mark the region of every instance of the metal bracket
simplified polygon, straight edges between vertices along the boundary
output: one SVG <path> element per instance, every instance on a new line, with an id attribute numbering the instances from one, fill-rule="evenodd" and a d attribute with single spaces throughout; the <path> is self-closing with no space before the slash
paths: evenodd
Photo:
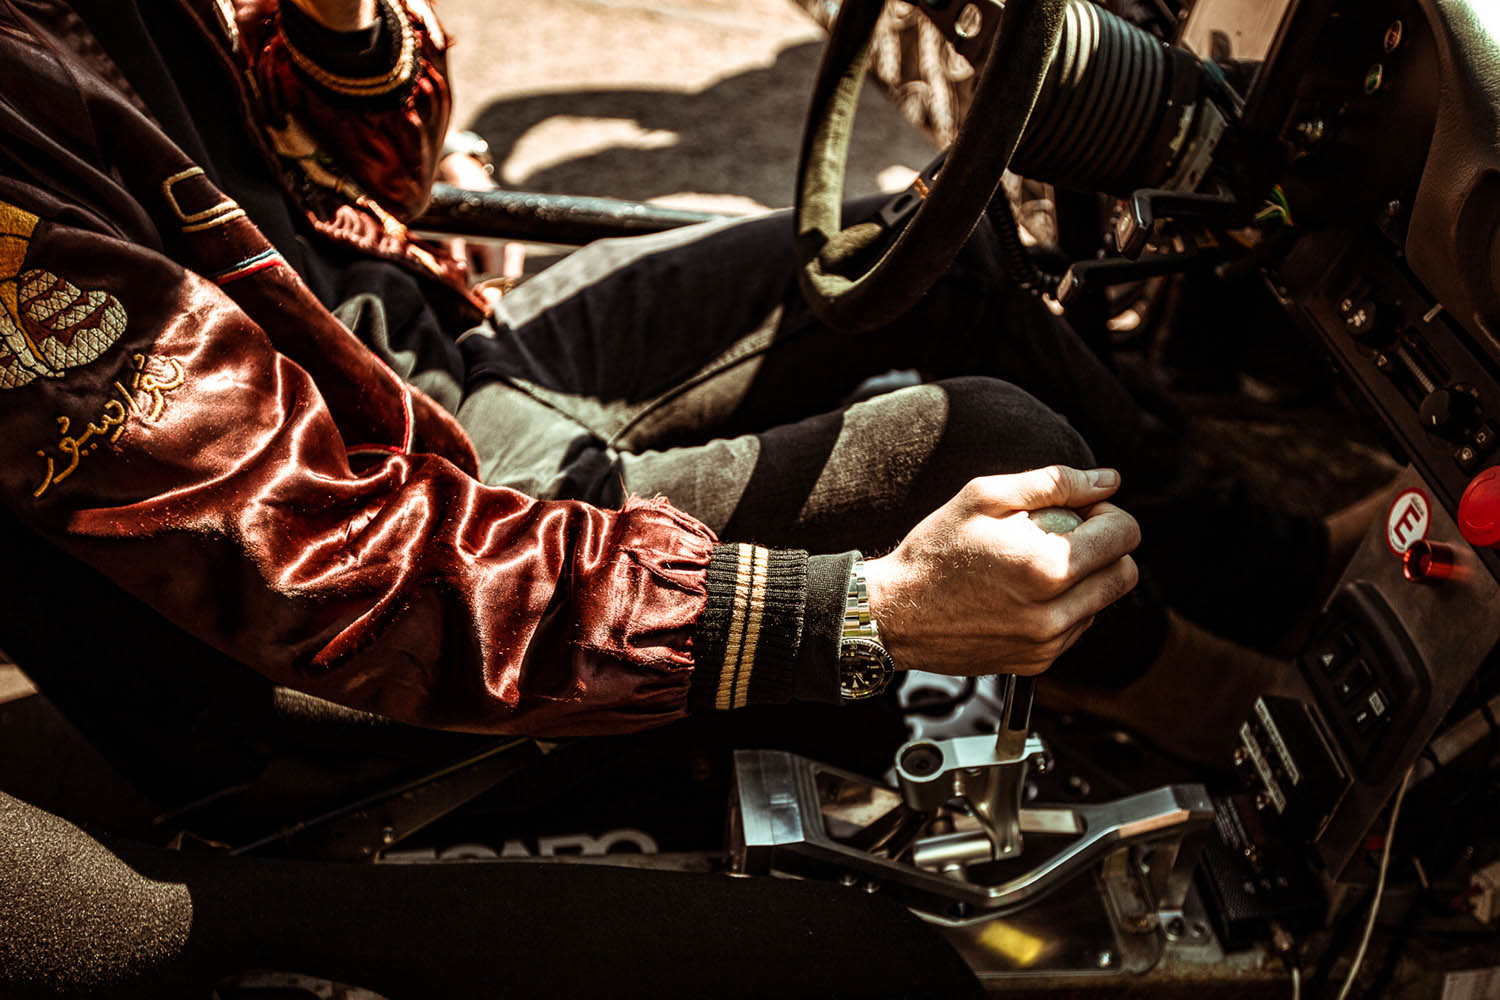
<path id="1" fill-rule="evenodd" d="M 991 842 L 991 860 L 1018 856 L 1022 847 L 1019 813 L 1027 769 L 1032 760 L 1045 758 L 1046 748 L 1037 736 L 1027 739 L 1019 753 L 1006 754 L 992 736 L 982 735 L 938 741 L 920 740 L 908 743 L 897 752 L 896 773 L 905 805 L 913 811 L 933 815 L 953 798 L 963 799 Z"/>
<path id="2" fill-rule="evenodd" d="M 989 866 L 994 841 L 979 828 L 914 841 L 909 855 L 934 867 L 876 855 L 857 846 L 861 831 L 894 811 L 910 813 L 899 791 L 783 751 L 738 751 L 735 756 L 735 788 L 731 800 L 731 864 L 736 872 L 759 875 L 780 874 L 865 884 L 870 891 L 881 890 L 937 923 L 960 925 L 1009 913 L 1028 906 L 1084 872 L 1121 845 L 1180 840 L 1209 826 L 1214 814 L 1205 789 L 1198 785 L 1167 786 L 1107 803 L 1015 812 L 1018 828 L 1057 833 L 1068 839 L 1060 849 L 1029 847 L 999 865 Z M 1177 878 L 1167 885 L 1174 891 L 1185 879 Z"/>
<path id="3" fill-rule="evenodd" d="M 917 211 L 926 199 L 946 158 L 948 150 L 944 150 L 928 163 L 908 187 L 890 197 L 879 210 L 877 215 L 883 227 L 889 232 L 895 232 L 904 226 Z"/>

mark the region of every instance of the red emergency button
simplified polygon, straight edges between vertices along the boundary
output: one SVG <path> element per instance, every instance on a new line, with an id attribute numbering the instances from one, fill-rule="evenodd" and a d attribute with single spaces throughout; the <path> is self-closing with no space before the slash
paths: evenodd
<path id="1" fill-rule="evenodd" d="M 1458 510 L 1458 521 L 1460 532 L 1467 541 L 1477 547 L 1500 547 L 1500 465 L 1486 469 L 1473 478 L 1461 498 Z"/>

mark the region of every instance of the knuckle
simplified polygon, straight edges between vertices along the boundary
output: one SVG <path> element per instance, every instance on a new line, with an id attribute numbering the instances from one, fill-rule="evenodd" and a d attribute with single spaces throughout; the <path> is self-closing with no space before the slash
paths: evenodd
<path id="1" fill-rule="evenodd" d="M 1051 618 L 1051 640 L 1059 644 L 1064 640 L 1066 636 L 1077 624 L 1079 619 L 1076 615 L 1068 614 L 1060 610 Z"/>
<path id="2" fill-rule="evenodd" d="M 1073 581 L 1073 571 L 1071 547 L 1065 544 L 1056 544 L 1047 547 L 1035 557 L 1030 568 L 1034 588 L 1050 597 L 1060 594 L 1070 586 Z"/>
<path id="3" fill-rule="evenodd" d="M 981 504 L 991 499 L 995 491 L 994 485 L 991 477 L 977 477 L 969 480 L 961 489 L 959 495 L 972 504 Z"/>
<path id="4" fill-rule="evenodd" d="M 1043 471 L 1046 483 L 1054 492 L 1061 492 L 1067 490 L 1071 482 L 1070 469 L 1060 465 L 1047 466 Z"/>
<path id="5" fill-rule="evenodd" d="M 1034 645 L 1044 643 L 1049 637 L 1047 629 L 1048 622 L 1046 611 L 1040 607 L 1034 607 L 1019 617 L 1016 630 L 1020 638 Z"/>
<path id="6" fill-rule="evenodd" d="M 1039 559 L 1030 564 L 1025 585 L 1027 594 L 1035 599 L 1050 600 L 1066 589 L 1066 577 L 1058 573 L 1056 568 L 1049 559 Z"/>
<path id="7" fill-rule="evenodd" d="M 1033 623 L 1034 632 L 1032 637 L 1035 641 L 1046 644 L 1054 644 L 1073 625 L 1072 620 L 1062 609 L 1054 605 L 1049 605 L 1039 609 Z"/>

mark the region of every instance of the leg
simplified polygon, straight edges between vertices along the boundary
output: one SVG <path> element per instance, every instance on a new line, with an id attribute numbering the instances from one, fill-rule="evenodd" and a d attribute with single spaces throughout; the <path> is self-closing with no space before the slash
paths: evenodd
<path id="1" fill-rule="evenodd" d="M 1210 475 L 1194 458 L 1180 432 L 1148 414 L 1063 322 L 1015 289 L 1000 270 L 992 232 L 981 226 L 954 266 L 913 311 L 885 329 L 854 339 L 828 330 L 812 318 L 796 289 L 789 218 L 777 213 L 745 222 L 698 227 L 641 240 L 607 241 L 588 248 L 502 299 L 497 329 L 462 338 L 470 392 L 458 413 L 485 451 L 501 449 L 485 476 L 523 488 L 614 504 L 628 479 L 620 456 L 745 437 L 834 408 L 867 375 L 914 366 L 938 378 L 983 372 L 1021 386 L 1068 420 L 1087 440 L 1101 463 L 1120 467 L 1126 484 L 1119 501 L 1141 520 L 1146 538 L 1141 553 L 1174 604 L 1194 619 L 1250 642 L 1275 640 L 1313 597 L 1327 549 L 1321 525 L 1282 514 L 1253 500 L 1243 485 Z M 729 490 L 701 509 L 706 520 L 727 525 L 743 494 Z M 981 470 L 956 469 L 959 483 Z M 1013 435 L 1013 424 L 990 432 Z M 527 475 L 511 478 L 518 461 Z"/>
<path id="2" fill-rule="evenodd" d="M 1093 455 L 1075 430 L 1031 396 L 1005 381 L 969 376 L 915 386 L 761 432 L 716 439 L 705 444 L 624 454 L 620 460 L 625 485 L 633 493 L 663 493 L 725 536 L 781 547 L 883 550 L 893 546 L 919 520 L 951 498 L 971 477 L 1020 471 L 1054 463 L 1091 467 Z"/>
<path id="3" fill-rule="evenodd" d="M 703 445 L 623 455 L 621 465 L 625 487 L 637 494 L 663 493 L 726 537 L 832 553 L 853 548 L 876 555 L 893 545 L 918 521 L 952 497 L 973 476 L 1017 472 L 1051 464 L 1091 467 L 1094 457 L 1075 430 L 1026 392 L 994 379 L 969 376 L 906 389 L 760 433 L 717 439 Z M 1136 591 L 1099 615 L 1082 640 L 1059 660 L 1055 671 L 1067 680 L 1109 685 L 1125 684 L 1155 659 L 1165 639 L 1166 614 L 1155 586 L 1146 576 Z"/>

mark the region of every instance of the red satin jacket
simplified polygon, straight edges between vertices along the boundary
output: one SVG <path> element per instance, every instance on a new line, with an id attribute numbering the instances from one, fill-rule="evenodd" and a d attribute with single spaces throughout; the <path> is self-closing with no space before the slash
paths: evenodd
<path id="1" fill-rule="evenodd" d="M 275 680 L 316 695 L 422 725 L 549 735 L 627 731 L 671 720 L 685 712 L 691 687 L 705 704 L 738 707 L 774 668 L 743 641 L 746 621 L 759 623 L 768 554 L 751 546 L 718 546 L 710 530 L 662 501 L 633 501 L 617 512 L 571 502 L 542 502 L 476 481 L 473 446 L 449 414 L 395 375 L 328 313 L 252 223 L 165 135 L 64 2 L 13 0 L 0 5 L 0 498 L 30 527 L 156 608 L 168 619 Z M 401 15 L 397 65 L 384 78 L 348 79 L 324 71 L 279 31 L 276 0 L 181 0 L 240 80 L 245 120 L 279 168 L 289 194 L 324 234 L 439 277 L 455 277 L 453 266 L 409 238 L 397 217 L 421 206 L 449 112 L 442 29 L 421 0 L 386 6 Z M 708 568 L 723 557 L 730 567 L 724 619 L 742 632 L 734 663 L 691 638 L 709 600 Z M 388 96 L 399 96 L 351 111 L 343 97 Z M 773 683 L 785 693 L 790 655 Z"/>

